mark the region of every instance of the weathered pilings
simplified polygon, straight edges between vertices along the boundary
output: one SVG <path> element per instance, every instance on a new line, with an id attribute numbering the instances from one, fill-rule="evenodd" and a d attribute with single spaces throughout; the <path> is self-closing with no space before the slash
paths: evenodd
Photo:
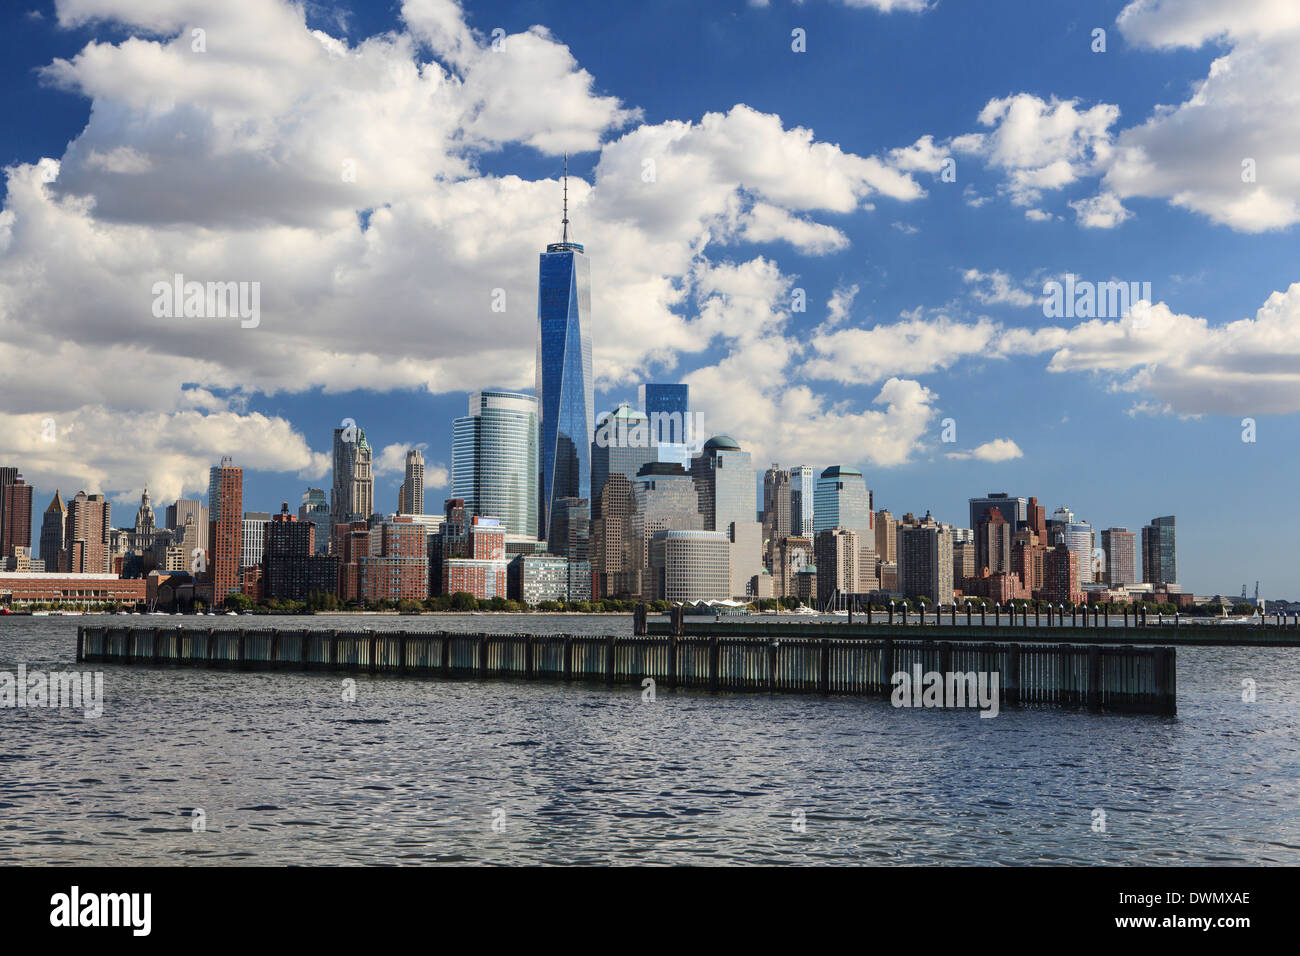
<path id="1" fill-rule="evenodd" d="M 1051 644 L 847 636 L 828 637 L 809 629 L 797 637 L 722 631 L 679 635 L 665 631 L 628 637 L 581 635 L 479 634 L 432 632 L 232 630 L 78 627 L 78 660 L 88 662 L 250 669 L 326 669 L 347 672 L 431 677 L 552 679 L 639 685 L 647 676 L 670 687 L 698 687 L 718 691 L 772 691 L 890 697 L 894 673 L 920 668 L 945 674 L 978 671 L 998 674 L 1002 704 L 1077 707 L 1137 713 L 1176 713 L 1176 667 L 1173 647 Z"/>

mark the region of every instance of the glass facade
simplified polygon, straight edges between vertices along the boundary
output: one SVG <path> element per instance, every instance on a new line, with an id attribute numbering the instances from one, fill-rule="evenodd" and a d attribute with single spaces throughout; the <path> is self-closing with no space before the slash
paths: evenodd
<path id="1" fill-rule="evenodd" d="M 591 473 L 590 450 L 594 435 L 594 396 L 590 326 L 590 269 L 583 247 L 575 242 L 551 243 L 540 257 L 536 375 L 536 394 L 540 412 L 540 437 L 538 535 L 549 538 L 552 503 L 565 497 L 591 499 Z"/>
<path id="2" fill-rule="evenodd" d="M 498 518 L 508 533 L 532 536 L 538 531 L 538 502 L 534 477 L 538 472 L 538 402 L 532 395 L 504 391 L 484 390 L 470 394 L 468 415 L 453 421 L 453 454 L 452 497 L 464 500 L 467 515 Z"/>
<path id="3" fill-rule="evenodd" d="M 810 537 L 815 533 L 814 510 L 814 497 L 815 487 L 814 470 L 812 466 L 800 465 L 790 469 L 791 523 L 791 535 Z"/>
<path id="4" fill-rule="evenodd" d="M 855 531 L 865 542 L 868 532 L 873 531 L 871 495 L 859 470 L 845 466 L 831 466 L 823 471 L 816 484 L 814 495 L 814 528 L 816 532 L 838 528 Z"/>
<path id="5" fill-rule="evenodd" d="M 631 481 L 644 465 L 657 460 L 651 436 L 648 416 L 624 402 L 612 413 L 602 415 L 591 449 L 591 477 L 592 501 L 598 500 L 607 480 L 611 474 L 622 474 Z"/>
<path id="6" fill-rule="evenodd" d="M 1174 515 L 1154 518 L 1150 524 L 1142 529 L 1143 570 L 1143 582 L 1155 584 L 1177 584 L 1175 522 Z"/>

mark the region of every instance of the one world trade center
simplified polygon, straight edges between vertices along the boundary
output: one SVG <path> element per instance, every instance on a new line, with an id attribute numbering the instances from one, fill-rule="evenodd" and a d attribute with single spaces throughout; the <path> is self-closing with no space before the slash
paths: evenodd
<path id="1" fill-rule="evenodd" d="M 553 541 L 552 524 L 555 503 L 564 497 L 590 500 L 590 452 L 594 431 L 594 397 L 590 327 L 590 271 L 583 245 L 568 240 L 566 168 L 562 242 L 548 244 L 539 264 L 538 327 L 536 370 L 536 394 L 540 411 L 539 536 Z"/>

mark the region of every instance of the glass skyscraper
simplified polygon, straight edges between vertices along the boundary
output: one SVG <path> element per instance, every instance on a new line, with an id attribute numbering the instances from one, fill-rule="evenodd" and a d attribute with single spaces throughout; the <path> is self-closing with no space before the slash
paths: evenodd
<path id="1" fill-rule="evenodd" d="M 1142 529 L 1143 581 L 1156 585 L 1177 584 L 1175 519 L 1174 515 L 1154 518 L 1150 524 Z"/>
<path id="2" fill-rule="evenodd" d="M 874 528 L 871 494 L 860 471 L 848 466 L 831 466 L 823 471 L 817 481 L 815 489 L 814 526 L 816 532 L 838 528 L 855 531 L 864 542 L 872 540 L 868 535 Z"/>
<path id="3" fill-rule="evenodd" d="M 464 499 L 467 515 L 499 518 L 507 533 L 532 536 L 538 531 L 538 500 L 533 477 L 538 473 L 538 402 L 533 396 L 507 391 L 483 390 L 470 394 L 468 415 L 453 421 L 453 498 Z"/>
<path id="4" fill-rule="evenodd" d="M 549 539 L 553 503 L 562 498 L 591 499 L 591 468 L 590 453 L 595 421 L 590 322 L 590 270 L 583 246 L 567 240 L 567 208 L 566 204 L 564 240 L 548 245 L 539 262 L 538 328 L 535 390 L 540 412 L 540 448 L 537 534 Z"/>
<path id="5" fill-rule="evenodd" d="M 591 451 L 591 493 L 593 502 L 598 500 L 606 482 L 611 474 L 620 473 L 632 481 L 644 465 L 656 461 L 656 448 L 652 439 L 648 417 L 627 403 L 622 403 L 611 413 L 603 413 L 597 428 Z"/>

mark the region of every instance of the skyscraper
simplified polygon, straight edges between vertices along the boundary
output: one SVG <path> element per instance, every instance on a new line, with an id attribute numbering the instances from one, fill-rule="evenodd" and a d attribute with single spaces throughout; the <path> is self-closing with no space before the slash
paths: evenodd
<path id="1" fill-rule="evenodd" d="M 631 481 L 645 464 L 659 460 L 648 416 L 624 401 L 611 413 L 603 413 L 597 426 L 591 452 L 591 485 L 593 501 L 598 500 L 608 477 L 616 473 L 624 475 Z"/>
<path id="2" fill-rule="evenodd" d="M 749 454 L 729 435 L 716 435 L 706 442 L 700 455 L 692 458 L 690 471 L 699 496 L 699 509 L 704 518 L 704 529 L 726 532 L 732 544 L 732 577 L 733 597 L 745 596 L 751 579 L 763 569 L 762 529 L 757 517 L 757 476 Z"/>
<path id="3" fill-rule="evenodd" d="M 16 468 L 0 468 L 0 560 L 15 556 L 15 548 L 30 549 L 32 533 L 32 509 L 33 487 L 26 484 Z"/>
<path id="4" fill-rule="evenodd" d="M 814 533 L 814 500 L 815 478 L 813 466 L 799 465 L 790 469 L 791 520 L 791 534 L 811 539 Z"/>
<path id="5" fill-rule="evenodd" d="M 66 508 L 60 496 L 59 489 L 55 490 L 54 496 L 44 513 L 40 539 L 40 558 L 44 563 L 46 572 L 53 572 L 66 570 L 62 563 L 65 551 L 66 519 Z"/>
<path id="6" fill-rule="evenodd" d="M 978 528 L 979 523 L 985 512 L 993 508 L 999 509 L 1003 517 L 1010 525 L 1012 533 L 1019 528 L 1020 523 L 1029 521 L 1029 503 L 1025 497 L 1012 497 L 1005 493 L 989 493 L 985 498 L 968 498 L 970 518 L 968 527 L 974 530 Z M 981 549 L 977 531 L 976 545 L 977 553 Z"/>
<path id="7" fill-rule="evenodd" d="M 688 468 L 691 444 L 700 437 L 695 434 L 694 424 L 689 411 L 689 386 L 682 384 L 659 384 L 647 383 L 640 386 L 638 396 L 641 408 L 648 417 L 656 455 L 655 460 L 677 462 Z"/>
<path id="8" fill-rule="evenodd" d="M 213 586 L 213 606 L 218 607 L 223 605 L 227 596 L 239 591 L 239 571 L 241 567 L 242 539 L 242 468 L 234 466 L 231 458 L 225 456 L 219 465 L 211 467 L 209 481 L 210 547 L 209 570 Z"/>
<path id="9" fill-rule="evenodd" d="M 333 429 L 333 482 L 331 502 L 331 518 L 334 523 L 346 523 L 351 521 L 369 519 L 374 510 L 372 460 L 372 451 L 366 439 L 364 429 L 354 423 Z M 215 514 L 210 520 L 215 521 Z"/>
<path id="10" fill-rule="evenodd" d="M 1076 556 L 1079 576 L 1077 584 L 1090 583 L 1094 582 L 1094 567 L 1093 556 L 1096 543 L 1094 530 L 1088 522 L 1076 519 L 1075 514 L 1065 506 L 1061 506 L 1047 521 L 1049 546 L 1064 542 Z"/>
<path id="11" fill-rule="evenodd" d="M 1175 524 L 1175 516 L 1155 517 L 1150 524 L 1142 529 L 1143 581 L 1154 585 L 1177 584 Z"/>
<path id="12" fill-rule="evenodd" d="M 538 467 L 538 401 L 528 394 L 496 390 L 482 390 L 469 395 L 469 415 L 453 420 L 452 496 L 463 500 L 468 519 L 477 516 L 498 518 L 504 532 L 514 535 L 536 535 L 539 529 L 535 478 Z"/>
<path id="13" fill-rule="evenodd" d="M 924 519 L 902 520 L 898 528 L 898 567 L 899 589 L 907 598 L 926 597 L 938 604 L 951 604 L 953 599 L 953 579 L 952 536 L 927 513 Z"/>
<path id="14" fill-rule="evenodd" d="M 309 488 L 302 495 L 298 513 L 299 520 L 311 522 L 315 527 L 314 539 L 315 554 L 324 554 L 328 552 L 331 534 L 329 505 L 323 489 Z"/>
<path id="15" fill-rule="evenodd" d="M 778 464 L 774 463 L 764 474 L 763 508 L 765 532 L 774 547 L 779 541 L 792 534 L 792 497 L 789 471 L 782 470 Z"/>
<path id="16" fill-rule="evenodd" d="M 249 567 L 261 565 L 263 561 L 266 526 L 272 519 L 272 514 L 263 512 L 245 512 L 243 516 L 240 561 L 240 567 Z"/>
<path id="17" fill-rule="evenodd" d="M 179 499 L 166 508 L 166 528 L 183 534 L 187 516 L 193 516 L 197 528 L 198 542 L 193 546 L 207 552 L 209 548 L 210 515 L 208 507 L 202 504 L 201 499 Z M 185 568 L 189 569 L 193 554 L 187 552 L 185 559 Z"/>
<path id="18" fill-rule="evenodd" d="M 641 573 L 640 594 L 647 599 L 656 599 L 662 596 L 654 591 L 656 579 L 649 575 L 650 542 L 656 533 L 667 530 L 712 530 L 705 528 L 696 484 L 682 467 L 674 463 L 651 462 L 644 467 L 632 483 L 634 506 L 631 516 L 632 558 L 636 571 Z"/>
<path id="19" fill-rule="evenodd" d="M 535 392 L 540 412 L 539 503 L 537 511 L 539 536 L 549 538 L 553 501 L 568 497 L 591 499 L 591 473 L 590 450 L 595 423 L 590 322 L 590 267 L 582 245 L 568 240 L 567 193 L 567 160 L 562 241 L 549 244 L 539 260 L 538 325 Z"/>
<path id="20" fill-rule="evenodd" d="M 828 530 L 836 527 L 854 531 L 864 542 L 868 534 L 874 530 L 871 494 L 860 471 L 849 466 L 836 465 L 825 469 L 817 480 L 815 491 L 815 527 L 817 531 Z"/>
<path id="21" fill-rule="evenodd" d="M 405 476 L 399 492 L 398 513 L 406 515 L 424 515 L 424 459 L 420 449 L 411 449 L 406 453 L 405 466 Z"/>
<path id="22" fill-rule="evenodd" d="M 111 522 L 110 504 L 104 496 L 99 494 L 90 495 L 82 491 L 67 502 L 64 541 L 64 556 L 59 569 L 75 573 L 108 573 L 110 568 L 110 556 L 109 541 Z"/>
<path id="23" fill-rule="evenodd" d="M 1137 583 L 1137 579 L 1136 534 L 1126 528 L 1112 527 L 1101 532 L 1101 545 L 1104 557 L 1104 582 L 1112 587 Z"/>

